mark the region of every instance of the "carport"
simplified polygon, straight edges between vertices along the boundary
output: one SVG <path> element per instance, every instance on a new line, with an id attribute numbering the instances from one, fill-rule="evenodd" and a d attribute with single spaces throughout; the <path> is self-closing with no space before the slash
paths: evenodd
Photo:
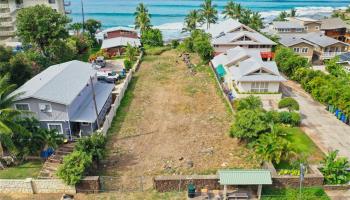
<path id="1" fill-rule="evenodd" d="M 219 183 L 224 186 L 224 198 L 225 200 L 231 197 L 232 198 L 237 198 L 246 196 L 247 198 L 245 199 L 249 199 L 247 194 L 236 192 L 238 193 L 232 193 L 231 195 L 227 195 L 227 187 L 228 185 L 237 186 L 258 186 L 257 192 L 257 196 L 259 200 L 261 198 L 262 186 L 265 185 L 270 185 L 272 184 L 272 180 L 270 171 L 268 170 L 256 169 L 258 170 L 247 170 L 241 169 L 233 170 L 235 169 L 231 169 L 229 170 L 220 170 L 219 173 Z"/>

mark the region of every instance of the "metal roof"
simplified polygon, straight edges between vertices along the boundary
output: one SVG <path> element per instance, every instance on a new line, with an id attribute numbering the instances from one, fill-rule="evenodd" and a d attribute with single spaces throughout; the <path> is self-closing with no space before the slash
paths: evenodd
<path id="1" fill-rule="evenodd" d="M 259 33 L 255 32 L 243 31 L 239 31 L 235 32 L 232 32 L 226 33 L 219 37 L 215 38 L 212 40 L 212 44 L 223 44 L 242 45 L 275 45 L 276 43 L 271 40 L 263 35 Z M 243 37 L 245 37 L 244 36 L 249 38 L 252 40 L 244 40 L 246 41 L 238 40 Z"/>
<path id="2" fill-rule="evenodd" d="M 321 29 L 322 30 L 328 30 L 344 28 L 349 28 L 349 25 L 345 23 L 342 19 L 338 18 L 330 18 L 322 20 Z"/>
<path id="3" fill-rule="evenodd" d="M 250 170 L 238 169 L 236 170 L 220 170 L 219 173 L 219 179 L 220 185 L 270 185 L 272 184 L 272 180 L 270 171 L 266 170 L 259 169 L 255 170 Z"/>
<path id="4" fill-rule="evenodd" d="M 141 46 L 140 39 L 125 37 L 117 37 L 115 38 L 107 39 L 103 40 L 103 42 L 101 48 L 102 49 L 106 49 L 115 47 L 126 46 L 129 44 L 132 46 L 137 47 Z"/>
<path id="5" fill-rule="evenodd" d="M 18 98 L 18 100 L 32 98 L 40 99 L 61 104 L 68 105 L 74 100 L 89 82 L 90 76 L 94 76 L 97 72 L 92 66 L 92 64 L 75 60 L 51 66 L 35 76 L 11 94 L 25 93 Z"/>
<path id="6" fill-rule="evenodd" d="M 350 62 L 350 52 L 349 52 L 339 55 L 339 62 Z"/>
<path id="7" fill-rule="evenodd" d="M 335 44 L 340 43 L 344 45 L 349 46 L 349 44 L 342 42 L 333 38 L 327 36 L 322 33 L 312 32 L 311 33 L 301 34 L 286 34 L 280 35 L 280 43 L 286 46 L 292 46 L 296 44 L 302 43 L 302 42 L 314 45 L 315 46 L 316 45 L 322 47 L 326 47 Z"/>
<path id="8" fill-rule="evenodd" d="M 289 21 L 274 21 L 273 24 L 274 27 L 278 29 L 304 29 L 304 27 L 301 23 L 297 22 Z"/>

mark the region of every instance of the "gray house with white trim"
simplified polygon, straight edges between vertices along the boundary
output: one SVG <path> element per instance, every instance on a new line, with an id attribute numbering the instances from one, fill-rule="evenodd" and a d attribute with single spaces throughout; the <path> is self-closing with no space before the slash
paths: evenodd
<path id="1" fill-rule="evenodd" d="M 98 81 L 96 76 L 97 72 L 90 63 L 83 62 L 75 60 L 51 66 L 28 81 L 12 94 L 22 93 L 13 106 L 19 110 L 26 110 L 31 112 L 33 116 L 39 120 L 43 128 L 51 129 L 55 129 L 60 133 L 65 135 L 66 137 L 88 135 L 95 131 L 98 127 L 97 123 L 102 124 L 106 115 L 112 104 L 112 91 L 115 85 Z"/>

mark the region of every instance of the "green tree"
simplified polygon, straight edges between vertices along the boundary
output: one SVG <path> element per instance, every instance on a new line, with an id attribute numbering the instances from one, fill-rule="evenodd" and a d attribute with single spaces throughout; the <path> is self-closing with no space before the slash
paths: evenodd
<path id="1" fill-rule="evenodd" d="M 155 29 L 149 28 L 151 29 L 144 30 L 144 31 L 141 36 L 141 41 L 143 45 L 154 47 L 161 46 L 163 46 L 163 37 L 161 31 L 159 29 Z"/>
<path id="2" fill-rule="evenodd" d="M 281 11 L 283 12 L 280 12 L 278 16 L 273 20 L 275 21 L 287 21 L 286 18 L 290 15 L 285 11 Z"/>
<path id="3" fill-rule="evenodd" d="M 12 56 L 13 55 L 12 50 L 11 48 L 3 46 L 0 45 L 0 62 L 8 62 Z"/>
<path id="4" fill-rule="evenodd" d="M 92 41 L 96 42 L 95 33 L 96 35 L 97 30 L 99 30 L 101 28 L 102 24 L 100 21 L 93 19 L 88 19 L 85 23 L 84 25 L 86 30 L 88 31 L 89 36 Z"/>
<path id="5" fill-rule="evenodd" d="M 281 99 L 278 104 L 278 108 L 286 108 L 290 111 L 300 110 L 299 109 L 299 104 L 294 98 L 290 97 L 286 97 L 286 98 Z"/>
<path id="6" fill-rule="evenodd" d="M 283 127 L 282 127 L 278 125 L 274 125 L 276 126 L 271 126 L 271 132 L 269 133 L 263 134 L 258 138 L 256 142 L 254 142 L 255 156 L 260 159 L 264 161 L 269 161 L 278 164 L 281 160 L 282 159 L 287 159 L 291 151 L 290 144 L 290 143 L 286 138 L 288 134 Z"/>
<path id="7" fill-rule="evenodd" d="M 41 150 L 46 150 L 51 147 L 51 148 L 55 149 L 61 144 L 62 144 L 64 139 L 63 135 L 60 134 L 56 131 L 58 130 L 50 130 L 39 128 L 36 133 L 35 131 L 33 134 L 33 139 L 39 141 L 40 141 L 41 146 Z"/>
<path id="8" fill-rule="evenodd" d="M 16 99 L 20 97 L 21 93 L 11 94 L 15 89 L 16 85 L 9 83 L 9 77 L 10 76 L 6 75 L 0 78 L 0 157 L 3 157 L 4 148 L 10 152 L 14 152 L 16 149 L 12 141 L 13 133 L 17 131 L 21 131 L 22 127 L 15 122 L 15 119 L 20 116 L 21 112 L 12 108 L 12 106 Z"/>
<path id="9" fill-rule="evenodd" d="M 36 6 L 25 8 L 18 11 L 16 19 L 17 33 L 21 41 L 25 44 L 30 44 L 35 45 L 39 49 L 41 53 L 47 57 L 50 57 L 49 51 L 52 44 L 57 42 L 68 37 L 68 32 L 66 27 L 70 21 L 68 17 L 64 15 L 57 12 L 50 7 L 43 5 L 36 5 Z"/>
<path id="10" fill-rule="evenodd" d="M 249 97 L 240 99 L 237 101 L 236 102 L 236 107 L 237 111 L 240 111 L 245 109 L 252 110 L 258 109 L 262 109 L 262 102 L 260 98 L 256 96 L 250 95 Z"/>
<path id="11" fill-rule="evenodd" d="M 94 133 L 92 136 L 84 138 L 78 141 L 76 145 L 75 146 L 75 150 L 78 151 L 86 152 L 88 154 L 92 156 L 92 160 L 97 162 L 98 163 L 104 158 L 105 158 L 106 153 L 105 149 L 106 141 L 106 137 L 101 134 Z"/>
<path id="12" fill-rule="evenodd" d="M 32 70 L 30 61 L 27 59 L 24 53 L 19 53 L 11 57 L 9 61 L 4 63 L 0 65 L 0 74 L 3 76 L 7 74 L 9 74 L 9 82 L 18 86 L 20 86 L 23 84 L 32 77 Z"/>
<path id="13" fill-rule="evenodd" d="M 249 27 L 253 29 L 259 31 L 262 27 L 263 29 L 263 24 L 261 16 L 259 13 L 260 12 L 253 12 L 250 18 L 250 20 L 248 24 Z"/>
<path id="14" fill-rule="evenodd" d="M 295 17 L 296 15 L 296 11 L 297 13 L 296 8 L 295 10 L 294 8 L 290 10 L 290 12 L 289 16 L 291 17 Z"/>
<path id="15" fill-rule="evenodd" d="M 199 11 L 195 10 L 191 10 L 187 16 L 186 15 L 184 25 L 183 32 L 191 32 L 197 29 L 198 24 L 202 22 L 202 16 L 201 16 Z"/>
<path id="16" fill-rule="evenodd" d="M 78 22 L 74 23 L 73 23 L 69 25 L 69 30 L 75 31 L 74 32 L 74 34 L 77 35 L 75 36 L 80 35 L 80 31 L 82 30 L 83 26 L 83 24 Z"/>
<path id="17" fill-rule="evenodd" d="M 222 13 L 224 16 L 224 18 L 229 18 L 236 19 L 237 15 L 236 17 L 236 4 L 231 0 L 225 5 L 223 12 Z"/>
<path id="18" fill-rule="evenodd" d="M 140 29 L 141 35 L 147 30 L 150 28 L 151 28 L 151 21 L 150 19 L 151 17 L 147 8 L 143 3 L 140 3 L 137 7 L 135 13 L 134 12 L 135 20 L 135 28 Z"/>
<path id="19" fill-rule="evenodd" d="M 128 43 L 125 49 L 125 55 L 127 59 L 131 61 L 135 61 L 136 60 L 137 52 L 138 51 L 137 48 L 132 46 Z"/>
<path id="20" fill-rule="evenodd" d="M 218 10 L 217 12 L 215 3 L 213 6 L 212 0 L 204 0 L 204 2 L 201 6 L 200 12 L 203 20 L 203 22 L 205 22 L 207 26 L 207 30 L 208 29 L 210 28 L 210 24 L 216 23 L 218 19 Z"/>
<path id="21" fill-rule="evenodd" d="M 74 185 L 80 182 L 80 181 L 86 172 L 87 168 L 91 167 L 92 161 L 92 155 L 82 151 L 73 151 L 72 153 L 64 157 L 63 163 L 59 168 L 57 172 L 57 176 L 61 178 L 66 184 L 70 185 Z"/>
<path id="22" fill-rule="evenodd" d="M 235 121 L 230 130 L 230 136 L 239 138 L 240 139 L 246 139 L 250 140 L 256 138 L 262 133 L 266 132 L 269 128 L 265 120 L 265 116 L 264 112 L 257 110 L 242 110 L 237 112 Z"/>
<path id="23" fill-rule="evenodd" d="M 196 37 L 194 37 L 193 42 L 193 50 L 200 56 L 202 60 L 206 62 L 210 61 L 212 58 L 214 51 L 214 50 L 211 44 L 209 35 L 202 31 L 197 31 L 198 33 Z"/>
<path id="24" fill-rule="evenodd" d="M 249 26 L 250 20 L 251 22 L 252 11 L 249 9 L 243 9 L 241 13 L 241 15 L 239 19 L 239 22 L 245 25 Z"/>
<path id="25" fill-rule="evenodd" d="M 345 158 L 337 158 L 337 156 L 339 151 L 337 149 L 336 151 L 332 151 L 328 153 L 328 154 L 324 159 L 322 163 L 323 165 L 321 169 L 320 170 L 324 176 L 324 182 L 327 184 L 344 184 L 349 182 L 350 180 L 350 174 L 347 170 L 350 166 L 349 161 Z"/>

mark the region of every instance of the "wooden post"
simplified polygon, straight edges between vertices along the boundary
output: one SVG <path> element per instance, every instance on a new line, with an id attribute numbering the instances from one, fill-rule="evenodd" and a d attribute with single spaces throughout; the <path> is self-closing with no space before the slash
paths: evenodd
<path id="1" fill-rule="evenodd" d="M 258 196 L 258 200 L 262 199 L 261 198 L 262 186 L 261 184 L 259 185 L 258 186 L 258 192 L 257 190 Z"/>
<path id="2" fill-rule="evenodd" d="M 227 198 L 227 185 L 224 185 L 224 200 L 228 199 Z"/>

